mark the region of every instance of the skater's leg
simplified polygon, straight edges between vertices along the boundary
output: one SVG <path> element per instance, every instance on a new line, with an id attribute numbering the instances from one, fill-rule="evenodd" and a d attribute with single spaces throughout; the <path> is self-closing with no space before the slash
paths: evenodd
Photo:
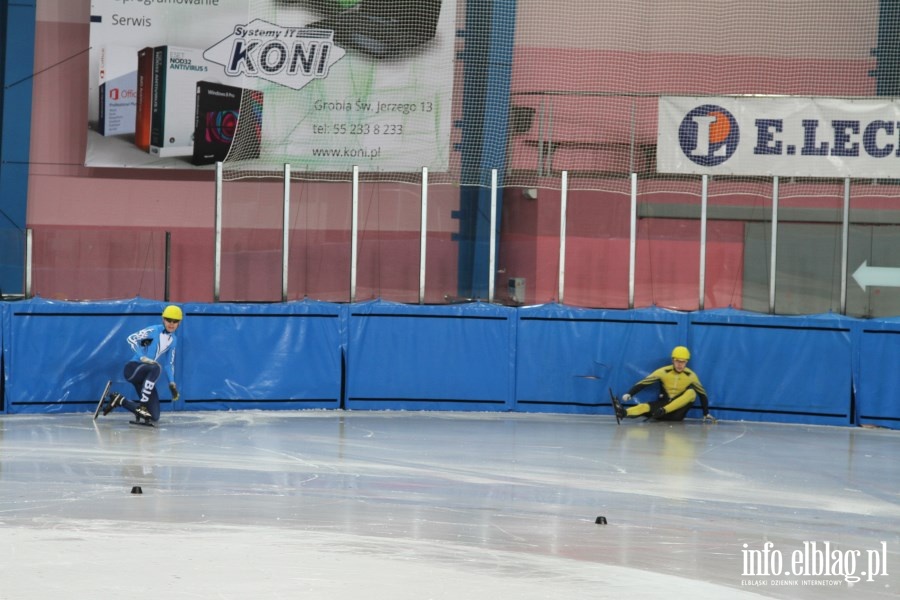
<path id="1" fill-rule="evenodd" d="M 653 417 L 659 419 L 665 419 L 668 417 L 683 419 L 687 412 L 686 408 L 689 408 L 696 398 L 696 392 L 692 389 L 688 389 L 680 395 L 663 405 L 653 412 Z"/>
<path id="2" fill-rule="evenodd" d="M 142 395 L 141 404 L 149 411 L 151 420 L 155 422 L 159 420 L 160 410 L 160 403 L 158 394 L 154 381 L 152 388 L 146 394 L 146 396 Z M 147 389 L 147 381 L 145 381 L 145 392 Z M 145 397 L 147 398 L 146 402 L 142 399 Z"/>
<path id="3" fill-rule="evenodd" d="M 138 417 L 143 418 L 149 418 L 153 421 L 158 421 L 160 412 L 159 407 L 159 398 L 156 388 L 156 383 L 163 371 L 158 364 L 151 364 L 135 362 L 129 362 L 125 368 L 124 374 L 126 379 L 132 383 L 139 397 L 139 402 L 127 400 L 123 401 L 124 406 Z"/>
<path id="4" fill-rule="evenodd" d="M 121 405 L 122 406 L 134 414 L 135 418 L 140 419 L 148 419 L 153 421 L 157 421 L 159 416 L 158 409 L 155 415 L 151 410 L 152 402 L 147 402 L 135 401 L 124 399 Z M 158 408 L 158 399 L 156 405 Z"/>
<path id="5" fill-rule="evenodd" d="M 634 418 L 647 415 L 650 411 L 650 405 L 647 403 L 641 403 L 627 408 L 625 412 L 627 417 Z"/>
<path id="6" fill-rule="evenodd" d="M 628 408 L 626 412 L 626 416 L 633 418 L 644 416 L 648 418 L 654 415 L 658 410 L 669 402 L 668 397 L 660 393 L 660 397 L 656 400 L 646 403 L 641 403 Z"/>

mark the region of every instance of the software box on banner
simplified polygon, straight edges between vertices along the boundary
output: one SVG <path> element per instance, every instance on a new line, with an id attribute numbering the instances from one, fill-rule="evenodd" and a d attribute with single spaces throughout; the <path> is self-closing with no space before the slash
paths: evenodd
<path id="1" fill-rule="evenodd" d="M 100 51 L 98 70 L 99 96 L 98 132 L 104 136 L 123 134 L 129 134 L 134 132 L 137 95 L 137 63 L 134 48 L 123 46 L 104 46 Z"/>

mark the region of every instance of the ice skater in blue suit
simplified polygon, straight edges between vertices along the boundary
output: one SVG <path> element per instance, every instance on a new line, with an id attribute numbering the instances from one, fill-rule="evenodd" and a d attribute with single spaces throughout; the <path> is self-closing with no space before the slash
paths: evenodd
<path id="1" fill-rule="evenodd" d="M 180 307 L 171 304 L 165 308 L 162 314 L 162 323 L 144 328 L 128 336 L 127 340 L 133 352 L 132 359 L 124 366 L 124 376 L 135 388 L 140 400 L 132 401 L 117 393 L 111 394 L 108 404 L 104 407 L 103 414 L 107 414 L 118 406 L 122 406 L 133 413 L 139 422 L 149 423 L 158 421 L 160 413 L 160 405 L 156 384 L 163 371 L 166 373 L 173 401 L 177 400 L 179 395 L 175 381 L 175 358 L 177 343 L 176 332 L 183 318 L 183 313 Z"/>

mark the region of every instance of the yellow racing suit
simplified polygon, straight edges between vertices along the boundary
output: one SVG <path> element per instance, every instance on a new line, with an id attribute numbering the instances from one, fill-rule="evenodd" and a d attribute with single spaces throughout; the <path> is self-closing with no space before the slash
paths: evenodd
<path id="1" fill-rule="evenodd" d="M 637 383 L 628 392 L 632 397 L 645 388 L 658 384 L 659 388 L 658 400 L 647 403 L 643 403 L 629 407 L 626 411 L 626 417 L 636 417 L 644 415 L 663 420 L 683 420 L 695 399 L 699 398 L 704 417 L 709 414 L 707 395 L 697 375 L 692 370 L 685 368 L 680 374 L 671 364 L 654 371 Z"/>

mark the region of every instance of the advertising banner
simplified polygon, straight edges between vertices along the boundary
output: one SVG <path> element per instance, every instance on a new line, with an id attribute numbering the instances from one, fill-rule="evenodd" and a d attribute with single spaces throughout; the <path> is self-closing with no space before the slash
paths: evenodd
<path id="1" fill-rule="evenodd" d="M 900 170 L 900 103 L 890 99 L 857 99 L 778 97 L 661 97 L 659 101 L 657 169 L 661 173 L 673 173 L 718 175 L 847 178 L 898 178 Z"/>
<path id="2" fill-rule="evenodd" d="M 295 171 L 346 171 L 357 165 L 363 171 L 413 172 L 426 166 L 439 172 L 449 167 L 455 33 L 456 0 L 93 0 L 91 10 L 88 136 L 85 165 L 95 167 L 202 168 L 220 160 L 249 172 L 278 170 L 288 162 Z"/>

